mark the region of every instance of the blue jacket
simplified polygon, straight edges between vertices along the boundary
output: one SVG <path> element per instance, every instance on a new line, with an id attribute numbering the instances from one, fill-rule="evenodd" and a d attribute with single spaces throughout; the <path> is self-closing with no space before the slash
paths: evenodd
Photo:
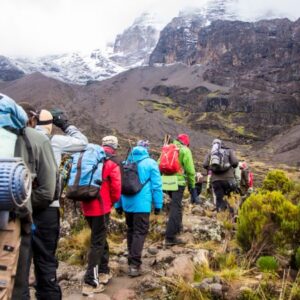
<path id="1" fill-rule="evenodd" d="M 131 162 L 138 162 L 138 172 L 140 180 L 142 184 L 149 180 L 144 186 L 141 191 L 134 195 L 128 196 L 122 195 L 120 201 L 115 204 L 115 208 L 122 207 L 125 212 L 142 213 L 151 213 L 152 203 L 153 200 L 154 207 L 161 210 L 163 203 L 163 197 L 161 177 L 157 163 L 157 162 L 149 157 L 149 154 L 146 148 L 141 146 L 137 146 L 132 149 L 128 159 Z"/>

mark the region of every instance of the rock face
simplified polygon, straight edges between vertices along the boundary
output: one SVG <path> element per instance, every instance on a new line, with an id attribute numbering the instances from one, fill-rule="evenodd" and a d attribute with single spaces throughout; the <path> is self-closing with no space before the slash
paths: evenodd
<path id="1" fill-rule="evenodd" d="M 231 0 L 210 0 L 206 5 L 201 8 L 197 9 L 194 8 L 180 12 L 179 16 L 172 19 L 172 21 L 161 31 L 160 38 L 155 48 L 150 57 L 149 64 L 152 65 L 157 63 L 161 63 L 186 62 L 186 58 L 197 48 L 198 34 L 201 28 L 203 28 L 208 25 L 213 21 L 218 20 L 234 20 L 236 17 L 232 11 L 231 4 L 235 1 Z"/>
<path id="2" fill-rule="evenodd" d="M 133 25 L 128 28 L 121 34 L 117 35 L 114 45 L 113 54 L 110 58 L 122 66 L 126 67 L 136 65 L 143 65 L 148 64 L 150 54 L 156 45 L 159 37 L 159 33 L 162 26 L 155 18 L 156 17 L 148 13 L 144 13 L 134 21 Z"/>
<path id="3" fill-rule="evenodd" d="M 25 73 L 16 66 L 9 59 L 5 57 L 0 55 L 0 80 L 6 81 L 10 81 L 18 79 L 22 77 Z"/>
<path id="4" fill-rule="evenodd" d="M 174 19 L 163 31 L 157 45 L 150 58 L 150 64 L 181 62 L 190 65 L 200 64 L 204 69 L 203 80 L 228 88 L 228 92 L 212 91 L 201 88 L 194 90 L 185 90 L 172 86 L 162 86 L 152 89 L 153 94 L 168 95 L 178 103 L 193 106 L 189 111 L 198 112 L 189 118 L 193 128 L 202 129 L 222 130 L 226 134 L 225 139 L 234 136 L 250 140 L 263 140 L 278 133 L 284 129 L 288 129 L 294 122 L 299 120 L 300 105 L 300 20 L 292 22 L 287 19 L 279 19 L 250 23 L 238 21 L 215 21 L 209 26 L 203 27 L 203 18 L 194 18 L 192 22 L 188 22 L 188 27 L 184 25 L 184 20 Z"/>

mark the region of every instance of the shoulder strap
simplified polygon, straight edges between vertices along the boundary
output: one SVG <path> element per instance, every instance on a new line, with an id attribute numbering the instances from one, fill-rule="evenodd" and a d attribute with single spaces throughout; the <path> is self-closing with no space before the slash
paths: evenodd
<path id="1" fill-rule="evenodd" d="M 26 128 L 18 129 L 8 126 L 4 126 L 3 128 L 17 135 L 18 136 L 22 136 L 25 143 L 26 148 L 28 153 L 28 156 L 29 164 L 33 165 L 34 160 L 33 157 L 33 153 L 32 146 L 29 140 L 29 139 L 26 134 Z"/>
<path id="2" fill-rule="evenodd" d="M 29 158 L 29 163 L 32 164 L 33 164 L 34 160 L 33 157 L 33 153 L 32 146 L 27 135 L 25 131 L 25 128 L 22 132 L 22 135 L 27 149 Z"/>

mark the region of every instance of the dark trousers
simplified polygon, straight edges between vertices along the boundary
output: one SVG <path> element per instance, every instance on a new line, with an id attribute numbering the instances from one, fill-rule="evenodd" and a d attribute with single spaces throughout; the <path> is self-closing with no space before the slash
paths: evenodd
<path id="1" fill-rule="evenodd" d="M 142 264 L 141 257 L 145 239 L 149 230 L 150 217 L 150 213 L 125 213 L 126 218 L 127 230 L 127 235 L 128 257 L 128 265 L 134 265 L 138 267 Z"/>
<path id="2" fill-rule="evenodd" d="M 169 216 L 167 225 L 166 230 L 166 239 L 169 240 L 173 240 L 176 236 L 181 231 L 182 225 L 182 203 L 183 195 L 185 188 L 185 186 L 179 186 L 179 187 L 178 191 L 174 191 L 170 192 L 171 201 L 170 205 Z"/>
<path id="3" fill-rule="evenodd" d="M 60 218 L 59 212 L 59 208 L 53 207 L 48 207 L 47 209 L 33 214 L 33 220 L 35 227 L 30 238 L 29 236 L 23 236 L 21 243 L 21 250 L 23 246 L 26 251 L 21 256 L 19 262 L 24 265 L 23 274 L 19 280 L 23 281 L 25 286 L 22 292 L 22 297 L 19 293 L 15 298 L 24 300 L 30 299 L 28 281 L 31 262 L 32 255 L 33 258 L 36 282 L 35 288 L 36 290 L 36 298 L 39 300 L 58 300 L 62 299 L 62 293 L 57 281 L 56 270 L 58 266 L 58 262 L 55 255 L 59 236 L 59 230 L 60 226 L 59 222 Z M 31 247 L 27 247 L 29 243 L 31 239 Z M 21 292 L 17 290 L 16 293 Z"/>
<path id="4" fill-rule="evenodd" d="M 23 233 L 21 236 L 21 242 L 18 262 L 17 271 L 12 297 L 13 300 L 21 300 L 30 299 L 29 293 L 28 280 L 30 268 L 32 252 L 31 249 L 31 233 Z"/>
<path id="5" fill-rule="evenodd" d="M 100 216 L 86 217 L 86 219 L 91 229 L 91 244 L 88 256 L 88 263 L 87 270 L 84 277 L 84 282 L 88 284 L 93 286 L 97 286 L 98 282 L 98 273 L 109 273 L 108 263 L 109 261 L 109 249 L 108 244 L 106 239 L 107 235 L 107 227 L 109 220 L 109 214 Z"/>
<path id="6" fill-rule="evenodd" d="M 55 207 L 48 207 L 48 208 L 38 213 L 33 214 L 33 220 L 36 228 L 33 233 L 32 238 L 32 249 L 36 283 L 36 298 L 40 300 L 60 300 L 62 296 L 61 290 L 57 280 L 56 271 L 58 264 L 56 257 L 56 252 L 59 235 L 60 221 L 59 208 Z"/>
<path id="7" fill-rule="evenodd" d="M 231 212 L 232 209 L 226 201 L 224 201 L 224 197 L 225 195 L 229 196 L 232 191 L 232 187 L 229 181 L 221 180 L 217 180 L 219 181 L 214 181 L 212 184 L 213 189 L 216 196 L 216 208 L 218 212 L 221 211 L 226 210 L 228 207 Z"/>

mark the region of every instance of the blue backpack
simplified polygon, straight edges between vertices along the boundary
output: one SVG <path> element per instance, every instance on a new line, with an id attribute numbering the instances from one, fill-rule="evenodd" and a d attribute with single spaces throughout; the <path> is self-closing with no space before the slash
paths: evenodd
<path id="1" fill-rule="evenodd" d="M 99 192 L 102 182 L 102 176 L 103 164 L 106 158 L 105 150 L 100 146 L 95 144 L 88 144 L 86 150 L 81 152 L 76 153 L 72 155 L 72 166 L 70 172 L 70 176 L 68 181 L 66 197 L 75 201 L 88 201 L 94 199 L 99 198 Z"/>

